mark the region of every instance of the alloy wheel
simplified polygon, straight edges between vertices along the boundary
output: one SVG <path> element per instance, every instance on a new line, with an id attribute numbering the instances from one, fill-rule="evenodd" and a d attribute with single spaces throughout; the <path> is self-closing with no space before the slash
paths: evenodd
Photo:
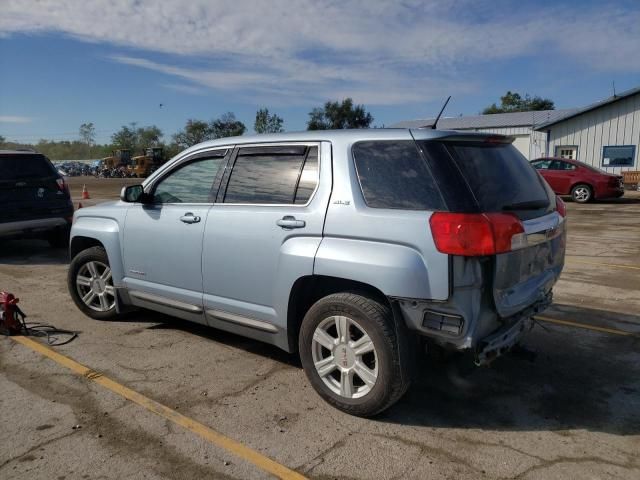
<path id="1" fill-rule="evenodd" d="M 378 376 L 378 360 L 374 343 L 363 327 L 354 320 L 345 316 L 332 316 L 323 320 L 315 329 L 312 341 L 312 358 L 317 372 L 325 385 L 334 393 L 345 398 L 353 399 L 362 397 L 369 393 L 376 383 Z"/>
<path id="2" fill-rule="evenodd" d="M 588 200 L 590 196 L 590 192 L 588 188 L 586 187 L 577 187 L 574 192 L 574 196 L 575 200 L 583 202 Z"/>
<path id="3" fill-rule="evenodd" d="M 99 261 L 90 261 L 81 266 L 76 277 L 76 287 L 80 298 L 85 305 L 93 310 L 100 312 L 106 312 L 115 307 L 115 289 L 113 285 L 111 270 L 109 266 Z"/>

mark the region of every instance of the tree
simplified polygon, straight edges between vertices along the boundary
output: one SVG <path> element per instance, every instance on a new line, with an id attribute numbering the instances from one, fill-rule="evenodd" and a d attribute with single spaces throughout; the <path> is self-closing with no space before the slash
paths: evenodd
<path id="1" fill-rule="evenodd" d="M 254 125 L 255 132 L 259 134 L 270 133 L 276 133 L 283 132 L 283 119 L 277 115 L 269 113 L 267 108 L 257 110 Z"/>
<path id="2" fill-rule="evenodd" d="M 372 115 L 366 111 L 364 105 L 353 105 L 352 98 L 347 98 L 340 103 L 329 101 L 325 103 L 324 108 L 314 108 L 309 114 L 309 120 L 306 127 L 309 130 L 342 129 L 351 128 L 368 128 L 374 119 Z"/>
<path id="3" fill-rule="evenodd" d="M 149 147 L 155 147 L 161 145 L 161 139 L 163 135 L 162 131 L 156 126 L 152 125 L 153 126 L 141 127 L 137 129 L 137 149 L 145 149 Z"/>
<path id="4" fill-rule="evenodd" d="M 124 126 L 111 137 L 114 148 L 129 149 L 136 153 L 143 150 L 148 147 L 159 146 L 162 144 L 161 139 L 163 135 L 162 131 L 155 125 L 143 127 L 137 127 L 137 122 L 131 122 L 128 126 Z"/>
<path id="5" fill-rule="evenodd" d="M 204 141 L 215 138 L 213 135 L 210 125 L 206 122 L 189 118 L 186 123 L 185 128 L 181 131 L 177 132 L 173 137 L 173 142 L 183 149 Z"/>
<path id="6" fill-rule="evenodd" d="M 96 132 L 94 124 L 91 122 L 87 123 L 83 123 L 79 128 L 79 134 L 81 141 L 85 143 L 89 148 L 95 143 L 95 138 Z"/>
<path id="7" fill-rule="evenodd" d="M 112 135 L 111 139 L 114 146 L 121 149 L 128 149 L 135 150 L 138 144 L 138 131 L 136 127 L 136 122 L 131 122 L 128 126 L 124 126 L 118 131 Z"/>
<path id="8" fill-rule="evenodd" d="M 523 98 L 519 93 L 508 91 L 505 95 L 501 97 L 501 104 L 499 107 L 494 103 L 482 111 L 482 114 L 487 114 L 504 113 L 530 111 L 548 110 L 552 110 L 555 108 L 553 100 L 543 98 L 538 96 L 531 97 L 529 94 L 525 94 Z"/>
<path id="9" fill-rule="evenodd" d="M 214 138 L 221 138 L 241 135 L 246 131 L 246 127 L 242 122 L 238 121 L 232 112 L 227 112 L 219 117 L 218 119 L 214 120 L 210 123 L 210 128 Z"/>

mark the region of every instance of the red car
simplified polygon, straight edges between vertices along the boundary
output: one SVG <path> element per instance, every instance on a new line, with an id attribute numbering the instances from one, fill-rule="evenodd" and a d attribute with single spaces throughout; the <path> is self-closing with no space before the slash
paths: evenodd
<path id="1" fill-rule="evenodd" d="M 571 195 L 574 201 L 581 203 L 586 203 L 593 199 L 614 198 L 624 196 L 623 177 L 609 173 L 576 160 L 561 158 L 540 158 L 530 162 L 538 171 L 557 195 Z"/>

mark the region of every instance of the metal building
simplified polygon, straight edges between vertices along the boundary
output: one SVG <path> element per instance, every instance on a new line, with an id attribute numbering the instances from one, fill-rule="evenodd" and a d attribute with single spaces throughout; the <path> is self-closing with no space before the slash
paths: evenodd
<path id="1" fill-rule="evenodd" d="M 640 170 L 640 165 L 637 159 L 640 140 L 640 87 L 621 93 L 583 108 L 574 109 L 508 113 L 448 118 L 442 118 L 438 123 L 438 128 L 443 129 L 487 132 L 515 136 L 514 144 L 523 155 L 529 159 L 550 156 L 573 158 L 612 173 L 618 173 L 629 170 Z M 412 128 L 427 128 L 433 125 L 434 119 L 401 121 L 391 127 Z"/>
<path id="2" fill-rule="evenodd" d="M 535 127 L 536 131 L 544 134 L 546 138 L 546 156 L 555 156 L 573 158 L 612 173 L 620 173 L 624 171 L 640 169 L 637 158 L 640 141 L 640 87 L 621 93 L 576 111 L 563 117 L 551 120 Z"/>
<path id="3" fill-rule="evenodd" d="M 514 136 L 514 144 L 523 155 L 529 159 L 537 158 L 546 155 L 546 136 L 544 132 L 537 131 L 536 127 L 549 123 L 574 113 L 577 109 L 567 109 L 565 110 L 552 110 L 506 113 L 484 115 L 441 118 L 438 123 L 438 129 L 486 132 Z M 430 128 L 436 119 L 415 120 L 403 121 L 390 126 L 393 128 Z"/>

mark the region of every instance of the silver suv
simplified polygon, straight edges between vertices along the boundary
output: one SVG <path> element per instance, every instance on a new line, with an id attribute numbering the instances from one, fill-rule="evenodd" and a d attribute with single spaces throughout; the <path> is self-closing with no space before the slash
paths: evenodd
<path id="1" fill-rule="evenodd" d="M 565 238 L 564 205 L 512 144 L 510 137 L 431 130 L 373 129 L 369 130 L 322 131 L 220 139 L 193 146 L 167 163 L 141 184 L 124 188 L 120 200 L 76 211 L 72 228 L 68 288 L 77 306 L 91 318 L 110 319 L 133 307 L 146 308 L 270 343 L 290 352 L 298 351 L 309 381 L 323 398 L 341 410 L 360 416 L 376 415 L 397 401 L 408 388 L 412 374 L 412 358 L 420 340 L 433 346 L 472 352 L 477 364 L 484 364 L 509 350 L 531 326 L 530 317 L 544 309 L 551 301 L 551 290 L 564 265 Z"/>

